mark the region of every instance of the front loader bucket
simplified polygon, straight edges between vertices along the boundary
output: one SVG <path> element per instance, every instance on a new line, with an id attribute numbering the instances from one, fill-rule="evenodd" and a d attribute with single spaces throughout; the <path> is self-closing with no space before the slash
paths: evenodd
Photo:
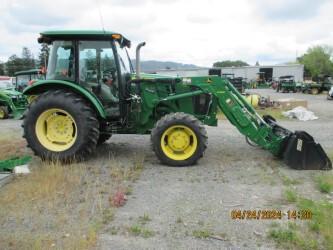
<path id="1" fill-rule="evenodd" d="M 332 165 L 331 161 L 326 154 L 320 144 L 315 142 L 312 136 L 304 131 L 295 131 L 295 133 L 290 134 L 285 143 L 285 148 L 283 154 L 283 160 L 286 164 L 292 168 L 300 170 L 328 170 L 332 169 Z"/>
<path id="2" fill-rule="evenodd" d="M 323 149 L 320 144 L 315 142 L 313 137 L 304 131 L 295 131 L 294 133 L 283 127 L 277 124 L 275 119 L 268 115 L 263 116 L 264 121 L 272 127 L 273 133 L 280 136 L 284 136 L 285 138 L 280 145 L 278 156 L 283 158 L 284 163 L 294 169 L 303 170 L 328 170 L 332 169 L 332 165 L 331 161 Z"/>

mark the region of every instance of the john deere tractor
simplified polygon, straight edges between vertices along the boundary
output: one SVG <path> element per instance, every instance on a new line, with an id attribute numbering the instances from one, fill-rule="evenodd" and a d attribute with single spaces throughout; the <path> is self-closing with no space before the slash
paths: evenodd
<path id="1" fill-rule="evenodd" d="M 15 86 L 16 90 L 22 92 L 28 85 L 32 85 L 35 81 L 45 79 L 45 75 L 42 71 L 41 69 L 29 69 L 31 70 L 27 70 L 16 72 L 15 71 L 16 84 Z"/>
<path id="2" fill-rule="evenodd" d="M 24 90 L 24 95 L 38 95 L 37 99 L 28 107 L 23 124 L 25 137 L 29 146 L 40 157 L 47 160 L 55 159 L 64 162 L 83 159 L 95 150 L 97 145 L 106 141 L 114 134 L 151 134 L 152 146 L 156 155 L 163 164 L 174 166 L 186 166 L 194 164 L 204 155 L 208 140 L 205 125 L 217 126 L 217 110 L 221 110 L 229 120 L 250 142 L 270 151 L 275 155 L 282 158 L 292 167 L 302 169 L 330 169 L 332 164 L 320 145 L 314 142 L 313 137 L 302 131 L 292 132 L 278 125 L 271 116 L 260 117 L 228 80 L 217 76 L 175 78 L 156 75 L 140 74 L 140 48 L 146 44 L 141 42 L 136 48 L 136 70 L 135 74 L 126 50 L 132 43 L 121 34 L 107 31 L 48 31 L 42 33 L 38 41 L 52 46 L 48 64 L 46 80 L 39 81 Z"/>
<path id="3" fill-rule="evenodd" d="M 14 85 L 13 87 L 12 83 L 10 79 L 10 83 L 8 79 L 8 83 L 2 81 L 0 85 L 0 119 L 5 119 L 11 116 L 17 119 L 22 117 L 22 115 L 25 110 L 28 103 L 26 97 L 22 95 L 22 93 L 15 90 Z"/>
<path id="4" fill-rule="evenodd" d="M 294 76 L 290 75 L 285 75 L 287 76 L 280 76 L 279 79 L 278 84 L 276 90 L 278 92 L 280 91 L 284 93 L 289 92 L 291 91 L 295 93 L 297 90 L 296 82 L 295 81 Z"/>

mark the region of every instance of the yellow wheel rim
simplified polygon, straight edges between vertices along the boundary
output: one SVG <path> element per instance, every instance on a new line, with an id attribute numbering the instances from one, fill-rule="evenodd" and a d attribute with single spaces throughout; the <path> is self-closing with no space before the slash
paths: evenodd
<path id="1" fill-rule="evenodd" d="M 318 94 L 319 90 L 317 88 L 313 88 L 311 91 L 312 94 L 314 95 Z"/>
<path id="2" fill-rule="evenodd" d="M 34 101 L 35 101 L 38 96 L 36 95 L 31 95 L 30 97 L 29 95 L 27 99 L 29 104 L 30 104 Z"/>
<path id="3" fill-rule="evenodd" d="M 0 109 L 0 119 L 4 119 L 5 115 L 5 111 L 1 108 Z"/>
<path id="4" fill-rule="evenodd" d="M 76 124 L 72 116 L 67 112 L 61 109 L 54 108 L 45 111 L 38 117 L 35 128 L 36 135 L 40 143 L 48 150 L 57 152 L 64 151 L 68 149 L 75 143 L 77 136 L 77 129 Z"/>
<path id="5" fill-rule="evenodd" d="M 191 157 L 195 153 L 198 144 L 197 137 L 193 130 L 186 126 L 182 125 L 175 125 L 167 129 L 163 134 L 161 138 L 161 148 L 165 155 L 171 159 L 180 161 L 185 160 Z"/>

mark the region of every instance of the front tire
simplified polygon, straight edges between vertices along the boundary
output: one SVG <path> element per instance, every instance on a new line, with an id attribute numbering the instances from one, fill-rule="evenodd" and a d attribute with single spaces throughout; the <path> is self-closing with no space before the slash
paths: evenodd
<path id="1" fill-rule="evenodd" d="M 161 118 L 156 124 L 151 133 L 151 139 L 154 152 L 161 162 L 161 163 L 172 166 L 187 166 L 195 164 L 203 155 L 205 150 L 207 147 L 207 133 L 203 124 L 198 119 L 191 115 L 180 112 L 168 114 Z"/>
<path id="2" fill-rule="evenodd" d="M 0 106 L 0 120 L 3 119 L 7 119 L 9 115 L 8 108 L 4 106 Z"/>
<path id="3" fill-rule="evenodd" d="M 29 147 L 33 150 L 35 154 L 45 160 L 58 160 L 62 162 L 70 162 L 74 160 L 81 160 L 95 150 L 99 136 L 99 123 L 97 119 L 96 114 L 92 108 L 83 98 L 76 94 L 66 90 L 51 90 L 38 97 L 30 106 L 24 118 L 23 126 L 24 128 L 24 136 L 26 139 Z"/>

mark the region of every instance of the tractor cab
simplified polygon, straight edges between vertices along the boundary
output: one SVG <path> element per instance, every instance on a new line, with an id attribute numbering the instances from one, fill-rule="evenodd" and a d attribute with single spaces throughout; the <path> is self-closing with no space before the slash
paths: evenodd
<path id="1" fill-rule="evenodd" d="M 97 97 L 104 107 L 109 117 L 119 117 L 121 112 L 126 108 L 121 106 L 121 100 L 126 98 L 126 93 L 125 84 L 131 79 L 132 67 L 125 47 L 130 47 L 130 41 L 125 38 L 120 34 L 106 31 L 51 31 L 41 33 L 39 40 L 40 43 L 46 43 L 51 45 L 51 49 L 49 59 L 46 78 L 48 80 L 64 81 L 74 83 L 80 85 L 97 96 Z"/>
<path id="2" fill-rule="evenodd" d="M 26 87 L 31 85 L 35 82 L 39 80 L 44 80 L 45 78 L 45 74 L 42 69 L 30 69 L 32 70 L 27 70 L 23 71 L 15 72 L 15 89 L 20 92 L 22 92 Z"/>

